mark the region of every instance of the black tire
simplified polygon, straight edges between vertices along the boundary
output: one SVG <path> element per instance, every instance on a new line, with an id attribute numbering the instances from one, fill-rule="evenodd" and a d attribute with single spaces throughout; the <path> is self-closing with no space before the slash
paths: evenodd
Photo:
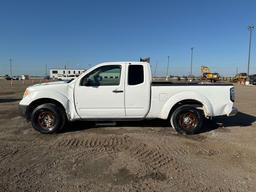
<path id="1" fill-rule="evenodd" d="M 172 113 L 170 120 L 170 122 L 172 126 L 177 132 L 181 134 L 185 134 L 189 135 L 197 133 L 202 129 L 203 125 L 204 118 L 202 114 L 196 107 L 189 105 L 183 105 L 179 107 Z"/>
<path id="2" fill-rule="evenodd" d="M 51 103 L 48 103 L 40 105 L 33 110 L 31 117 L 31 121 L 33 128 L 41 133 L 45 134 L 49 134 L 54 133 L 61 130 L 64 126 L 66 121 L 65 111 L 60 107 L 54 104 Z"/>

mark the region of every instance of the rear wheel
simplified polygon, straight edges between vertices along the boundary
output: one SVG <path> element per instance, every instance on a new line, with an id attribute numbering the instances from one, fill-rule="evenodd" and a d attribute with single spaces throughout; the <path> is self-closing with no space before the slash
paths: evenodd
<path id="1" fill-rule="evenodd" d="M 64 110 L 60 107 L 54 104 L 50 103 L 48 103 L 40 105 L 34 109 L 31 116 L 31 120 L 33 128 L 38 131 L 42 133 L 49 134 L 59 131 L 64 127 L 66 119 Z"/>
<path id="2" fill-rule="evenodd" d="M 170 121 L 170 122 L 172 126 L 178 133 L 185 134 L 193 134 L 198 133 L 198 132 L 203 126 L 203 119 L 204 119 L 202 114 L 196 107 L 189 105 L 185 105 L 181 106 L 176 109 L 171 116 Z"/>

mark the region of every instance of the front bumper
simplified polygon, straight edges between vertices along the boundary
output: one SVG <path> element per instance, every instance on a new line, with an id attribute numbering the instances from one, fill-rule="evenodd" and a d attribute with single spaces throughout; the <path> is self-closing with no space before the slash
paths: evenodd
<path id="1" fill-rule="evenodd" d="M 235 116 L 238 112 L 237 108 L 233 107 L 232 106 L 232 110 L 229 115 L 230 116 Z"/>
<path id="2" fill-rule="evenodd" d="M 26 118 L 27 118 L 27 110 L 28 106 L 27 105 L 23 105 L 19 104 L 19 111 L 22 116 Z"/>

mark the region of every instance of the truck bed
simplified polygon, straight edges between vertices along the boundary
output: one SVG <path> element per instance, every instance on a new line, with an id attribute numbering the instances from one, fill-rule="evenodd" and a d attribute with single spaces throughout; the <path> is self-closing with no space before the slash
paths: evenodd
<path id="1" fill-rule="evenodd" d="M 211 83 L 203 82 L 205 83 L 199 82 L 178 82 L 162 81 L 153 81 L 152 84 L 152 86 L 233 86 L 233 84 L 229 83 Z"/>

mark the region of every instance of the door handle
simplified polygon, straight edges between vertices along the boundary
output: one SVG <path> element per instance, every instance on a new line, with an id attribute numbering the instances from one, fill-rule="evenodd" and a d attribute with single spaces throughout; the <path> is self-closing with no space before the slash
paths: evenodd
<path id="1" fill-rule="evenodd" d="M 116 90 L 118 89 L 112 91 L 115 93 L 122 93 L 124 91 L 122 90 Z"/>

